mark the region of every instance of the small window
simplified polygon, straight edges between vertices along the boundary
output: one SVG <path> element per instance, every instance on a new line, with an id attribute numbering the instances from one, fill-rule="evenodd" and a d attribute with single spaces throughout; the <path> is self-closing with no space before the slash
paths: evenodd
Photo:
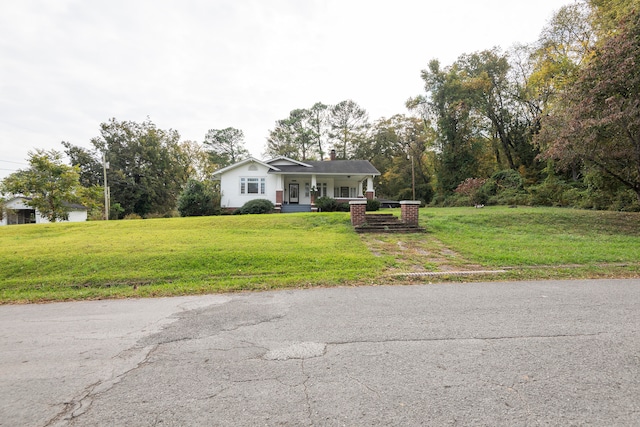
<path id="1" fill-rule="evenodd" d="M 257 171 L 258 169 L 256 165 L 255 164 L 251 164 L 248 169 L 250 171 Z"/>
<path id="2" fill-rule="evenodd" d="M 310 197 L 310 185 L 309 183 L 305 183 L 305 197 L 308 198 Z"/>
<path id="3" fill-rule="evenodd" d="M 349 192 L 349 187 L 340 187 L 340 197 L 343 198 L 348 198 L 350 197 Z"/>

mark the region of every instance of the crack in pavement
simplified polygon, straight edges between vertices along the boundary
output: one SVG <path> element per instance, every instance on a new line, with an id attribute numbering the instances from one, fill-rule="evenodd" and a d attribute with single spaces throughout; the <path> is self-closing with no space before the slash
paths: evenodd
<path id="1" fill-rule="evenodd" d="M 75 397 L 68 402 L 64 402 L 64 408 L 55 416 L 46 423 L 43 427 L 60 427 L 69 424 L 88 411 L 93 403 L 95 397 L 108 391 L 126 377 L 130 373 L 147 364 L 149 357 L 157 350 L 158 345 L 146 347 L 142 349 L 142 358 L 134 366 L 124 370 L 118 374 L 105 379 L 99 380 L 86 387 Z"/>
<path id="2" fill-rule="evenodd" d="M 453 337 L 419 338 L 393 339 L 375 340 L 377 339 L 365 340 L 333 341 L 328 341 L 326 345 L 343 345 L 356 344 L 379 343 L 401 343 L 424 342 L 445 342 L 449 341 L 453 342 L 462 341 L 494 341 L 507 340 L 530 339 L 546 339 L 567 338 L 590 337 L 606 334 L 606 332 L 597 332 L 595 333 L 571 334 L 543 335 L 519 336 L 487 337 Z"/>

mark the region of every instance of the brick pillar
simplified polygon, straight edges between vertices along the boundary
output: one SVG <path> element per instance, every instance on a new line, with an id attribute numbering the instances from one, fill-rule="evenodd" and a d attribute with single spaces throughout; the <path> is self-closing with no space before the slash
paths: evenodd
<path id="1" fill-rule="evenodd" d="M 365 216 L 366 210 L 366 200 L 359 200 L 355 201 L 349 201 L 350 208 L 351 224 L 355 227 L 364 224 L 366 220 Z"/>
<path id="2" fill-rule="evenodd" d="M 281 212 L 281 208 L 283 201 L 283 195 L 284 191 L 282 190 L 276 190 L 276 197 L 275 210 L 274 208 L 275 213 L 279 213 Z"/>
<path id="3" fill-rule="evenodd" d="M 411 225 L 418 225 L 419 219 L 419 213 L 420 201 L 400 201 L 401 211 L 401 221 L 406 224 Z"/>
<path id="4" fill-rule="evenodd" d="M 375 194 L 373 190 L 367 190 L 365 193 L 365 195 L 366 199 L 371 200 L 375 199 L 374 198 L 374 194 Z"/>

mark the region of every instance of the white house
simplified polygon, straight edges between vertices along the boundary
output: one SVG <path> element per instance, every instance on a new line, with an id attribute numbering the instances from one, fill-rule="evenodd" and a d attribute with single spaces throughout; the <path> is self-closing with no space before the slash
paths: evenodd
<path id="1" fill-rule="evenodd" d="M 284 157 L 263 161 L 251 157 L 217 171 L 213 174 L 213 178 L 220 181 L 221 199 L 221 207 L 225 209 L 234 209 L 243 206 L 247 201 L 255 199 L 267 199 L 274 203 L 277 211 L 286 212 L 313 211 L 315 198 L 326 196 L 344 202 L 361 198 L 373 199 L 375 195 L 373 184 L 373 178 L 381 174 L 368 160 L 335 160 L 335 156 L 332 152 L 332 160 L 324 161 L 299 161 Z"/>
<path id="2" fill-rule="evenodd" d="M 2 217 L 0 221 L 0 225 L 30 224 L 33 223 L 47 223 L 50 221 L 36 210 L 26 204 L 29 198 L 25 197 L 16 197 L 6 202 Z M 70 209 L 69 218 L 66 222 L 82 222 L 87 220 L 87 208 L 78 204 L 67 204 Z"/>

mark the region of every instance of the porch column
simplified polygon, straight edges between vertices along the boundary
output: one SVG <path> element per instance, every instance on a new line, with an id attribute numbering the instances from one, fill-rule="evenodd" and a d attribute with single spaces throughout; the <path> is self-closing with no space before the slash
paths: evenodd
<path id="1" fill-rule="evenodd" d="M 317 182 L 316 175 L 312 173 L 311 178 L 311 187 L 310 191 L 311 205 L 311 211 L 313 212 L 317 212 L 317 208 L 315 205 L 315 200 L 317 188 Z"/>
<path id="2" fill-rule="evenodd" d="M 363 181 L 360 181 L 358 182 L 357 197 L 362 197 L 363 191 Z"/>
<path id="3" fill-rule="evenodd" d="M 366 198 L 369 200 L 373 200 L 375 197 L 375 192 L 373 184 L 373 176 L 367 178 L 367 183 Z"/>
<path id="4" fill-rule="evenodd" d="M 284 198 L 283 178 L 282 175 L 277 175 L 276 184 L 276 196 L 275 211 L 276 213 L 280 213 Z"/>

